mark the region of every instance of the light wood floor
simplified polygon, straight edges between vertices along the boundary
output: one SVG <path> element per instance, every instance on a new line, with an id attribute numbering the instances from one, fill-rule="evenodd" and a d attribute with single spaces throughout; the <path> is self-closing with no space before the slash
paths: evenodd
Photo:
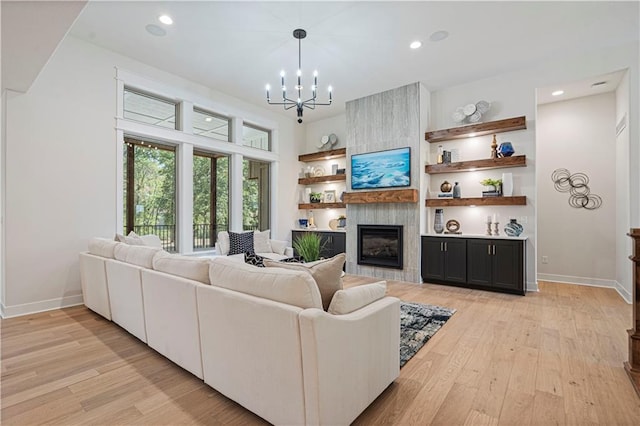
<path id="1" fill-rule="evenodd" d="M 356 420 L 355 424 L 424 425 L 493 424 L 516 425 L 640 425 L 640 401 L 621 367 L 627 356 L 627 336 L 625 330 L 631 323 L 631 308 L 611 289 L 541 283 L 539 293 L 514 296 L 443 286 L 389 282 L 389 293 L 404 300 L 435 304 L 457 309 L 456 313 L 401 371 L 399 378 Z M 75 307 L 2 321 L 1 418 L 2 425 L 61 424 L 266 424 L 263 420 L 223 396 L 152 350 L 122 329 L 83 307 Z M 347 276 L 346 286 L 362 284 L 373 279 Z"/>

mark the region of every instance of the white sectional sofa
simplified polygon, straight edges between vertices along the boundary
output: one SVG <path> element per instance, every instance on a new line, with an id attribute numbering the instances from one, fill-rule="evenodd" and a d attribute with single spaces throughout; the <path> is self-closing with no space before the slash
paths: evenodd
<path id="1" fill-rule="evenodd" d="M 342 290 L 335 293 L 328 311 L 324 312 L 318 286 L 310 273 L 276 267 L 259 268 L 221 255 L 211 260 L 169 254 L 157 248 L 131 245 L 94 237 L 89 243 L 89 252 L 80 254 L 82 286 L 85 305 L 100 315 L 113 321 L 160 353 L 220 392 L 273 424 L 300 425 L 341 425 L 350 423 L 399 375 L 399 299 L 384 296 L 386 286 L 384 282 Z"/>

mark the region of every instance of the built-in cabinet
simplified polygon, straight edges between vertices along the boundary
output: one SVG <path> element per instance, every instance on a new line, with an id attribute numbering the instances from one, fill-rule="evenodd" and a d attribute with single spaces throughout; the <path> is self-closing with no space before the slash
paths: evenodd
<path id="1" fill-rule="evenodd" d="M 518 130 L 526 129 L 526 118 L 522 116 L 507 119 L 452 128 L 426 132 L 425 139 L 430 143 L 443 142 L 458 139 Z M 430 174 L 449 173 L 515 167 L 526 167 L 526 155 L 518 155 L 509 157 L 458 162 L 443 164 L 430 164 L 425 166 L 425 173 Z M 425 200 L 425 207 L 442 207 L 480 205 L 526 205 L 526 196 L 503 196 L 501 197 L 488 197 L 429 199 Z"/>
<path id="2" fill-rule="evenodd" d="M 513 239 L 465 237 L 422 236 L 421 267 L 421 274 L 424 282 L 453 285 L 486 290 L 525 295 L 526 252 L 526 239 Z"/>
<path id="3" fill-rule="evenodd" d="M 292 233 L 292 241 L 308 232 L 313 232 L 317 234 L 321 237 L 321 245 L 324 245 L 323 249 L 320 253 L 321 257 L 327 258 L 332 257 L 340 253 L 346 253 L 346 232 L 317 231 L 298 231 L 294 230 Z"/>

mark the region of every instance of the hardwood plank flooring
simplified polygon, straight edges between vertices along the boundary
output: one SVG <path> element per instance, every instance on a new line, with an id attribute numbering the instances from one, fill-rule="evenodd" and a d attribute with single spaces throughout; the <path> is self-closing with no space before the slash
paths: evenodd
<path id="1" fill-rule="evenodd" d="M 392 425 L 640 425 L 640 403 L 622 367 L 627 357 L 627 329 L 631 324 L 631 308 L 611 289 L 540 282 L 540 292 L 516 296 L 443 286 L 388 281 L 388 293 L 403 300 L 455 308 L 457 312 L 445 325 L 402 369 L 399 378 L 353 423 L 357 425 L 385 424 Z M 8 425 L 57 424 L 61 425 L 92 424 L 170 425 L 179 424 L 267 424 L 262 419 L 230 400 L 166 359 L 116 325 L 80 306 L 1 321 L 1 342 L 0 423 Z M 346 276 L 345 287 L 376 281 L 370 277 Z"/>

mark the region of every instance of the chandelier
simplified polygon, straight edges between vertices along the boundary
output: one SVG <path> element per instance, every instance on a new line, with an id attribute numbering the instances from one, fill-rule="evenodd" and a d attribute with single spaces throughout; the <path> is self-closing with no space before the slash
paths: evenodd
<path id="1" fill-rule="evenodd" d="M 316 101 L 317 93 L 317 78 L 318 74 L 315 70 L 313 74 L 314 79 L 311 88 L 312 95 L 309 99 L 303 100 L 302 95 L 303 87 L 301 81 L 302 72 L 301 61 L 301 39 L 305 38 L 307 34 L 304 29 L 297 29 L 293 31 L 293 36 L 298 40 L 299 48 L 299 53 L 297 75 L 297 84 L 293 87 L 297 94 L 297 99 L 291 99 L 287 97 L 285 81 L 285 73 L 283 69 L 280 74 L 281 78 L 282 102 L 272 102 L 270 96 L 270 86 L 266 85 L 266 94 L 268 105 L 283 105 L 285 110 L 295 107 L 297 111 L 298 123 L 302 123 L 303 109 L 308 108 L 313 110 L 317 106 L 327 106 L 332 104 L 332 86 L 328 87 L 329 96 L 328 103 L 321 103 Z"/>

